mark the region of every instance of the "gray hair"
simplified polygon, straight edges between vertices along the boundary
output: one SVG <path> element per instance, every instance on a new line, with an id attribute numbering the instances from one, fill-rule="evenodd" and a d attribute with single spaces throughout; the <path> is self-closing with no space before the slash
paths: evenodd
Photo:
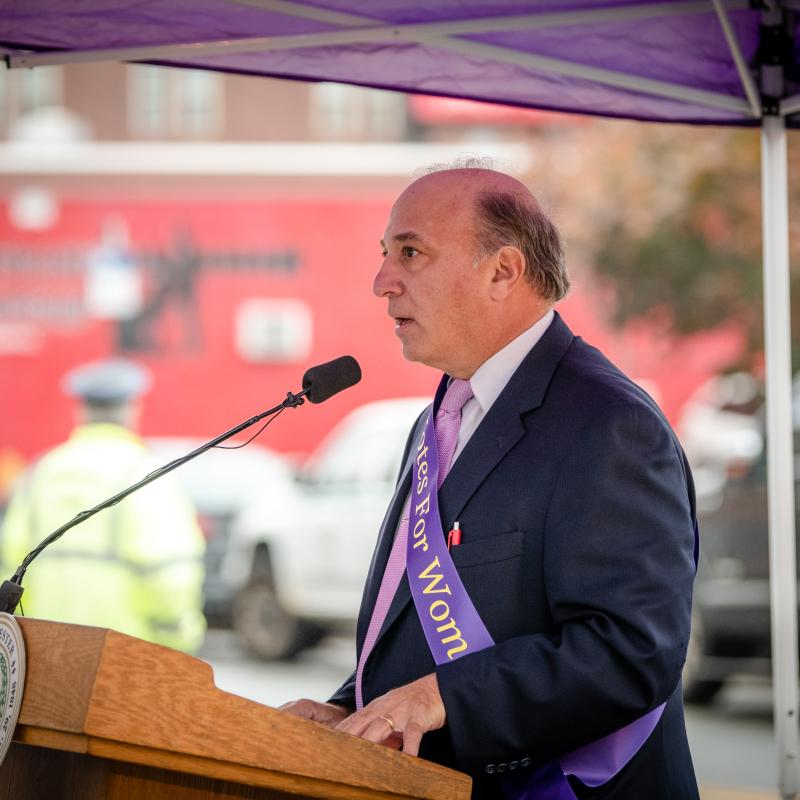
<path id="1" fill-rule="evenodd" d="M 570 287 L 562 239 L 554 223 L 531 195 L 499 190 L 488 190 L 479 193 L 476 200 L 477 244 L 476 263 L 506 246 L 512 246 L 521 251 L 525 259 L 525 278 L 543 299 L 555 303 L 565 297 Z M 448 164 L 434 164 L 421 171 L 421 175 L 460 169 L 475 169 L 497 171 L 496 162 L 488 157 L 465 155 Z"/>
<path id="2" fill-rule="evenodd" d="M 436 173 L 441 172 L 463 169 L 477 169 L 499 171 L 497 160 L 491 157 L 471 154 L 464 154 L 449 162 L 445 162 L 435 163 L 419 169 L 413 173 L 413 178 L 417 178 Z"/>
<path id="3" fill-rule="evenodd" d="M 534 201 L 513 192 L 486 191 L 478 194 L 476 211 L 478 248 L 481 258 L 490 255 L 505 246 L 512 246 L 521 251 L 525 259 L 525 278 L 543 299 L 554 303 L 565 297 L 570 287 L 562 241 L 558 230 L 547 214 Z"/>

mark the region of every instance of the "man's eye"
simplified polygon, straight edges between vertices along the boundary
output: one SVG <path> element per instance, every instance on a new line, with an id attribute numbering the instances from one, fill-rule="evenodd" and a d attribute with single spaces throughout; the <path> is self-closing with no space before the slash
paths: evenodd
<path id="1" fill-rule="evenodd" d="M 419 251 L 416 250 L 416 248 L 409 246 L 404 246 L 401 250 L 402 254 L 404 258 L 413 258 Z"/>
<path id="2" fill-rule="evenodd" d="M 381 255 L 384 259 L 385 258 L 388 256 L 388 250 L 385 248 L 381 248 Z"/>

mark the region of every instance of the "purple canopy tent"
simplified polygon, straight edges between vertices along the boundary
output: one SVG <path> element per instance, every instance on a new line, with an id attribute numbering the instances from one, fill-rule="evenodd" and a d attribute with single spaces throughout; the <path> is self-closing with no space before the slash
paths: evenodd
<path id="1" fill-rule="evenodd" d="M 134 61 L 308 80 L 324 80 L 555 110 L 653 121 L 761 127 L 771 590 L 775 729 L 779 753 L 780 787 L 784 798 L 795 797 L 800 787 L 798 772 L 798 649 L 791 391 L 786 126 L 800 126 L 800 49 L 795 11 L 800 12 L 800 0 L 548 0 L 383 0 L 369 4 L 355 0 L 18 0 L 0 0 L 0 38 L 10 68 L 95 61 Z"/>

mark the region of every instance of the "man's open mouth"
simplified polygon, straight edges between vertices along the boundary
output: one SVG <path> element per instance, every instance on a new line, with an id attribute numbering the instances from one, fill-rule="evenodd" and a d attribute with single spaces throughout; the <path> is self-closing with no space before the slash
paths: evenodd
<path id="1" fill-rule="evenodd" d="M 395 317 L 395 325 L 396 329 L 401 329 L 406 326 L 413 321 L 411 318 L 399 317 Z"/>

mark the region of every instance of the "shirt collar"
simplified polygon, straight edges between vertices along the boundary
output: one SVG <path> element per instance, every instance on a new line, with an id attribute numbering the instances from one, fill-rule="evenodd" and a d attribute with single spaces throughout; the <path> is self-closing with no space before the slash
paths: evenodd
<path id="1" fill-rule="evenodd" d="M 474 396 L 484 413 L 488 411 L 526 356 L 537 343 L 550 325 L 555 315 L 552 308 L 544 316 L 483 363 L 469 380 Z"/>

